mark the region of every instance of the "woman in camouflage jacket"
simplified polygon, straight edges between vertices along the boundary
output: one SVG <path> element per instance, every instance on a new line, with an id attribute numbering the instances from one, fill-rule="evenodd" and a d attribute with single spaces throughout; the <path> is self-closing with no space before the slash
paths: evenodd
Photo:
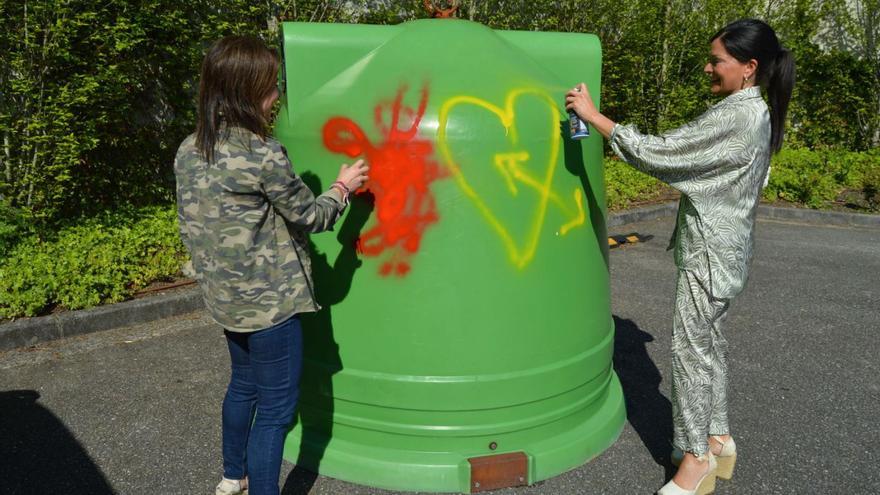
<path id="1" fill-rule="evenodd" d="M 349 192 L 363 186 L 368 168 L 361 159 L 349 167 L 343 164 L 337 180 L 329 190 L 316 197 L 293 171 L 284 147 L 266 133 L 273 105 L 280 95 L 276 85 L 280 62 L 277 55 L 258 38 L 234 36 L 221 39 L 210 48 L 203 63 L 199 90 L 197 130 L 179 146 L 174 167 L 177 184 L 178 217 L 181 237 L 191 256 L 194 275 L 202 291 L 209 314 L 224 328 L 231 359 L 231 377 L 222 408 L 224 475 L 215 493 L 227 495 L 248 491 L 252 495 L 279 494 L 278 481 L 284 438 L 297 402 L 302 361 L 302 337 L 298 313 L 317 311 L 309 262 L 307 233 L 330 230 L 347 205 Z"/>

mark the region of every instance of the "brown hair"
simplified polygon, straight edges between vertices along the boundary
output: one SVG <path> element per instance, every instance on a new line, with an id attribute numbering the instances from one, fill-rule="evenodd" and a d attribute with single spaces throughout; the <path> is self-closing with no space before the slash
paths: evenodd
<path id="1" fill-rule="evenodd" d="M 196 130 L 196 145 L 208 163 L 214 160 L 214 149 L 218 142 L 227 138 L 230 126 L 244 127 L 262 138 L 266 138 L 267 119 L 262 109 L 262 103 L 271 93 L 276 86 L 280 62 L 277 54 L 258 38 L 251 36 L 227 36 L 212 44 L 202 63 L 198 99 L 198 118 Z"/>

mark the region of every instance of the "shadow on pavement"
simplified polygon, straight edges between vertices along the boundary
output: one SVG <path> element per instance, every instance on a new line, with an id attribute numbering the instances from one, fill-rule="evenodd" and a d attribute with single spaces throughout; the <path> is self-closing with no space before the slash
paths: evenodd
<path id="1" fill-rule="evenodd" d="M 10 495 L 41 494 L 76 494 L 101 495 L 114 493 L 102 472 L 62 421 L 37 402 L 41 394 L 32 390 L 0 391 L 0 492 Z"/>
<path id="2" fill-rule="evenodd" d="M 657 464 L 665 468 L 666 479 L 670 479 L 675 471 L 670 458 L 672 433 L 672 417 L 671 402 L 658 390 L 662 379 L 661 373 L 649 355 L 645 344 L 654 340 L 653 336 L 642 330 L 632 321 L 613 316 L 616 328 L 613 360 L 615 370 L 621 382 L 624 394 L 628 420 Z"/>
<path id="3" fill-rule="evenodd" d="M 303 431 L 299 456 L 282 489 L 282 495 L 299 495 L 309 493 L 317 478 L 317 473 L 327 445 L 332 436 L 334 407 L 332 376 L 344 368 L 334 336 L 332 310 L 333 306 L 344 300 L 350 289 L 355 272 L 362 264 L 357 255 L 356 242 L 374 207 L 373 196 L 368 193 L 351 195 L 350 209 L 339 229 L 337 239 L 342 247 L 335 261 L 331 264 L 326 253 L 321 252 L 310 242 L 310 254 L 317 301 L 323 307 L 319 312 L 301 315 L 304 332 L 304 363 L 297 420 L 302 424 Z M 302 178 L 313 191 L 322 191 L 320 182 L 315 175 L 306 173 Z"/>

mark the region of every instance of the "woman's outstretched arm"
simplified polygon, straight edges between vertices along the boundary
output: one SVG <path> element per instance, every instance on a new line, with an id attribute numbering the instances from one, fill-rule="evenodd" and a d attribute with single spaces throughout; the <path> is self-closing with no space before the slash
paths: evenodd
<path id="1" fill-rule="evenodd" d="M 588 122 L 608 139 L 613 150 L 620 158 L 636 168 L 677 188 L 683 183 L 697 178 L 718 173 L 720 169 L 732 166 L 741 161 L 735 159 L 739 153 L 748 153 L 749 148 L 743 144 L 742 130 L 751 126 L 748 115 L 735 112 L 708 112 L 694 121 L 658 136 L 643 134 L 633 125 L 616 124 L 598 111 L 592 101 L 587 87 L 582 83 L 566 94 L 566 108 L 573 110 L 584 120 Z"/>

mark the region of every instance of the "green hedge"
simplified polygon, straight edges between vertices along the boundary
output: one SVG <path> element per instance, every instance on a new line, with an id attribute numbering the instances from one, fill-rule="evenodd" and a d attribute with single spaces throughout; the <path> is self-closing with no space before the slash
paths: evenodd
<path id="1" fill-rule="evenodd" d="M 170 279 L 177 275 L 186 256 L 178 235 L 175 208 L 166 206 L 116 211 L 71 223 L 49 238 L 42 239 L 34 234 L 19 242 L 7 252 L 0 265 L 0 319 L 43 314 L 57 306 L 67 309 L 77 309 L 125 300 L 154 281 Z"/>
<path id="2" fill-rule="evenodd" d="M 772 158 L 769 182 L 763 193 L 763 201 L 771 203 L 777 202 L 812 208 L 846 208 L 855 211 L 880 212 L 880 148 L 863 152 L 834 150 L 784 149 Z M 639 202 L 651 201 L 667 194 L 670 188 L 652 177 L 638 171 L 616 158 L 605 158 L 605 174 L 608 207 L 613 210 L 625 208 Z"/>
<path id="3" fill-rule="evenodd" d="M 627 208 L 637 202 L 650 202 L 670 192 L 671 188 L 654 178 L 637 170 L 624 162 L 616 158 L 605 158 L 605 167 L 606 199 L 609 210 L 616 210 Z"/>
<path id="4" fill-rule="evenodd" d="M 865 152 L 856 152 L 833 150 L 784 149 L 773 158 L 769 183 L 764 192 L 764 200 L 771 202 L 781 200 L 813 208 L 825 208 L 831 206 L 846 193 L 854 193 L 847 196 L 851 207 L 871 211 L 878 211 L 878 202 L 877 191 L 880 186 L 880 149 L 875 149 Z"/>
<path id="5" fill-rule="evenodd" d="M 423 0 L 265 0 L 206 0 L 202 1 L 150 0 L 76 1 L 32 0 L 0 2 L 0 195 L 14 207 L 28 212 L 32 220 L 50 227 L 87 211 L 95 212 L 125 204 L 152 204 L 173 201 L 173 156 L 178 145 L 194 127 L 198 72 L 205 50 L 213 40 L 228 34 L 258 34 L 274 45 L 277 41 L 279 20 L 392 24 L 427 16 Z M 797 59 L 797 82 L 791 103 L 786 142 L 803 148 L 832 147 L 862 151 L 880 145 L 880 57 L 876 56 L 876 40 L 880 38 L 876 18 L 858 13 L 877 11 L 878 0 L 808 0 L 768 2 L 763 0 L 676 2 L 649 0 L 531 0 L 461 0 L 458 16 L 500 29 L 595 33 L 601 41 L 603 58 L 601 96 L 604 111 L 612 120 L 637 124 L 644 132 L 659 133 L 693 119 L 718 98 L 711 95 L 704 72 L 710 35 L 727 22 L 741 17 L 760 17 L 771 23 Z"/>
<path id="6" fill-rule="evenodd" d="M 54 308 L 77 309 L 124 300 L 154 281 L 169 280 L 180 275 L 180 268 L 187 256 L 178 236 L 175 206 L 129 208 L 71 221 L 54 234 L 33 232 L 19 212 L 0 202 L 0 319 L 43 314 Z M 880 211 L 880 150 L 859 153 L 824 150 L 785 149 L 774 157 L 769 184 L 764 193 L 765 201 L 781 200 L 812 208 L 829 207 L 847 191 L 860 202 L 860 209 Z M 613 210 L 659 199 L 671 191 L 669 187 L 617 159 L 605 159 L 606 192 L 609 208 Z"/>
<path id="7" fill-rule="evenodd" d="M 0 257 L 5 257 L 6 253 L 22 239 L 27 237 L 33 233 L 27 212 L 17 208 L 12 207 L 7 200 L 0 195 Z"/>

